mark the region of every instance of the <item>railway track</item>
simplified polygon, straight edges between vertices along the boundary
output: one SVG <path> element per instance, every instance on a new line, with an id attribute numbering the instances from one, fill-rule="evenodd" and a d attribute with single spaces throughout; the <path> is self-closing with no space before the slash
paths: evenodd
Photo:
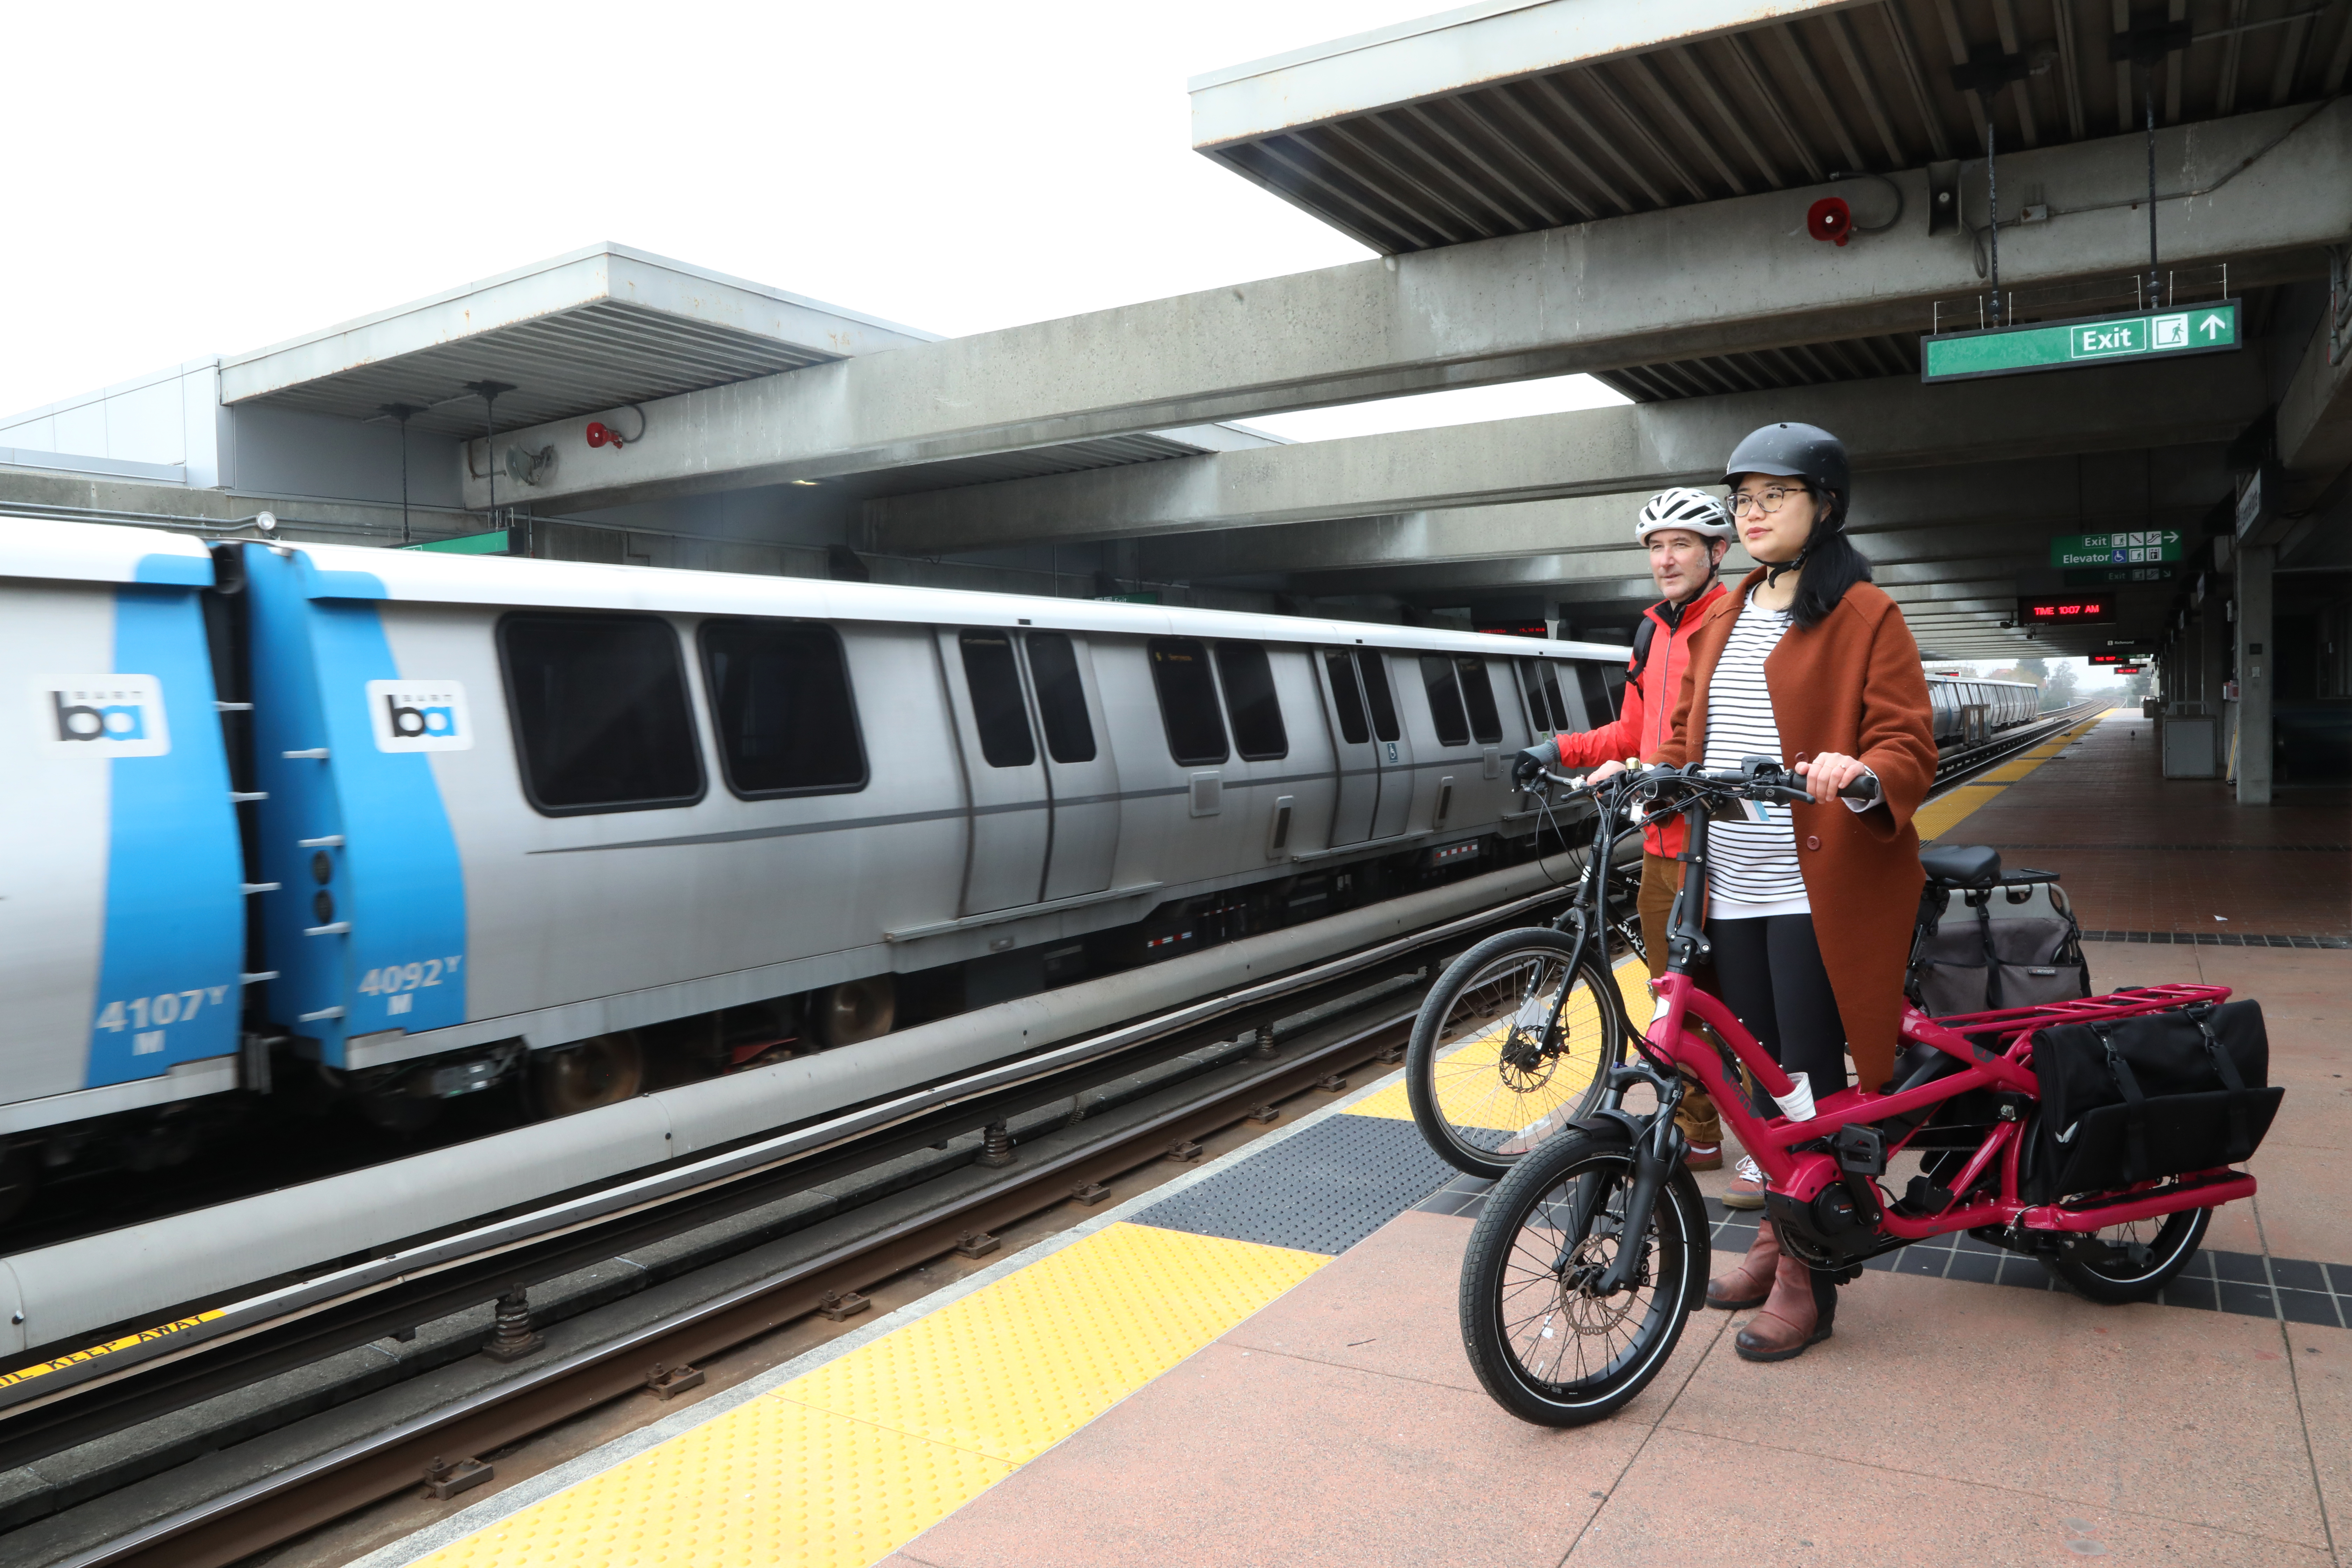
<path id="1" fill-rule="evenodd" d="M 472 1309 L 521 1282 L 551 1279 L 841 1180 L 845 1173 L 932 1149 L 1103 1084 L 1112 1076 L 1174 1067 L 1181 1054 L 1228 1041 L 1223 1069 L 1184 1078 L 1130 1104 L 1084 1145 L 1037 1157 L 1024 1151 L 1005 1173 L 680 1310 L 542 1365 L 531 1364 L 445 1406 L 402 1421 L 66 1554 L 40 1553 L 43 1563 L 226 1564 L 418 1483 L 431 1461 L 493 1450 L 645 1386 L 649 1367 L 693 1365 L 953 1251 L 968 1233 L 993 1233 L 1225 1127 L 1374 1058 L 1400 1055 L 1423 974 L 1486 932 L 1531 919 L 1566 894 L 1554 887 L 1062 1047 L 1042 1058 L 981 1074 L 693 1165 L 511 1215 L 462 1236 L 425 1239 L 403 1256 L 359 1262 L 346 1275 L 285 1286 L 251 1302 L 215 1304 L 205 1323 L 68 1364 L 18 1387 L 0 1415 L 0 1469 L 41 1458 Z M 1275 1020 L 1316 1015 L 1260 1067 Z M 68 1504 L 92 1520 L 109 1507 L 102 1497 Z M 159 1465 L 116 1484 L 116 1492 L 164 1472 Z M 0 1557 L 33 1562 L 5 1537 Z"/>
<path id="2" fill-rule="evenodd" d="M 849 1244 L 824 1249 L 773 1275 L 664 1316 L 606 1342 L 534 1365 L 491 1387 L 140 1526 L 102 1545 L 56 1560 L 58 1568 L 135 1565 L 141 1568 L 216 1568 L 280 1544 L 354 1510 L 419 1485 L 428 1468 L 445 1457 L 486 1455 L 646 1387 L 650 1369 L 698 1366 L 709 1358 L 856 1297 L 955 1249 L 968 1236 L 996 1234 L 1088 1188 L 1106 1187 L 1139 1166 L 1165 1159 L 1171 1145 L 1195 1142 L 1356 1067 L 1402 1053 L 1417 991 L 1390 994 L 1316 1030 L 1319 1037 L 1269 1068 L 1200 1094 L 1175 1094 L 1103 1141 L 1023 1163 L 984 1187 L 932 1206 Z"/>

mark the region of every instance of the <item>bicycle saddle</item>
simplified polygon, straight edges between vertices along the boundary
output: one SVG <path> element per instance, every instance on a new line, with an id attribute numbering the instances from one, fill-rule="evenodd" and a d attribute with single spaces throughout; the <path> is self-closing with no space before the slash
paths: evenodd
<path id="1" fill-rule="evenodd" d="M 1949 887 L 1989 887 L 1998 882 L 2001 875 L 2000 857 L 1996 849 L 1983 846 L 1937 846 L 1921 850 L 1920 862 L 1928 879 Z"/>

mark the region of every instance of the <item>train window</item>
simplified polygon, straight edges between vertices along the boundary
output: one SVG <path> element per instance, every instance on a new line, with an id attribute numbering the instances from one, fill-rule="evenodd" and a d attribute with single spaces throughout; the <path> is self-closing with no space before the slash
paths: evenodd
<path id="1" fill-rule="evenodd" d="M 1612 663 L 1606 666 L 1587 660 L 1575 665 L 1576 677 L 1586 711 L 1593 726 L 1597 727 L 1613 721 L 1617 708 L 1616 699 L 1623 685 L 1626 671 Z M 1613 682 L 1607 678 L 1612 674 L 1617 678 Z"/>
<path id="2" fill-rule="evenodd" d="M 1076 763 L 1093 761 L 1097 752 L 1083 684 L 1071 638 L 1060 633 L 1032 633 L 1024 639 L 1048 752 L 1055 763 Z"/>
<path id="3" fill-rule="evenodd" d="M 808 623 L 761 620 L 706 621 L 698 633 L 708 692 L 728 785 L 740 797 L 856 791 L 865 787 L 868 776 L 842 647 L 833 627 Z"/>
<path id="4" fill-rule="evenodd" d="M 1158 638 L 1147 645 L 1171 758 L 1182 766 L 1218 765 L 1227 761 L 1229 750 L 1205 644 L 1192 639 Z"/>
<path id="5" fill-rule="evenodd" d="M 652 808 L 691 804 L 704 794 L 702 773 L 677 637 L 667 623 L 653 616 L 515 615 L 499 623 L 499 636 L 525 789 L 533 807 L 549 816 Z"/>
<path id="6" fill-rule="evenodd" d="M 1472 737 L 1480 744 L 1498 744 L 1502 738 L 1502 723 L 1495 699 L 1491 679 L 1482 658 L 1471 656 L 1457 656 L 1454 660 L 1467 710 Z"/>
<path id="7" fill-rule="evenodd" d="M 1581 728 L 1570 717 L 1549 666 L 1544 660 L 1523 660 L 1523 668 L 1535 729 L 1540 733 L 1567 732 Z"/>
<path id="8" fill-rule="evenodd" d="M 1342 738 L 1349 744 L 1369 743 L 1370 734 L 1354 661 L 1352 655 L 1343 652 L 1332 652 L 1325 656 Z"/>
<path id="9" fill-rule="evenodd" d="M 1377 651 L 1367 649 L 1360 651 L 1359 658 L 1366 700 L 1371 717 L 1374 733 L 1381 742 L 1394 742 L 1402 736 L 1398 718 L 1382 657 Z"/>
<path id="10" fill-rule="evenodd" d="M 1254 643 L 1221 642 L 1216 645 L 1216 658 L 1235 748 L 1243 760 L 1271 761 L 1287 757 L 1286 733 L 1268 655 L 1263 646 Z"/>
<path id="11" fill-rule="evenodd" d="M 1024 767 L 1035 763 L 1036 752 L 1009 634 L 992 630 L 967 630 L 959 638 L 972 710 L 984 760 L 993 767 Z"/>
<path id="12" fill-rule="evenodd" d="M 1466 746 L 1469 742 L 1468 724 L 1452 659 L 1443 655 L 1423 655 L 1420 659 L 1421 671 L 1427 694 L 1432 721 L 1441 744 L 1450 747 Z"/>

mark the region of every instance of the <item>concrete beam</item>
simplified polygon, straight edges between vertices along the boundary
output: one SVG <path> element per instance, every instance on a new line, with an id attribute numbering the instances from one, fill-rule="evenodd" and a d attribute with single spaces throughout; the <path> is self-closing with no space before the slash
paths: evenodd
<path id="1" fill-rule="evenodd" d="M 2226 441 L 2261 413 L 2266 402 L 2257 355 L 2240 354 L 1930 386 L 1905 377 L 1550 415 L 1167 460 L 875 500 L 866 507 L 870 548 L 921 554 L 1340 518 L 1364 518 L 1543 497 L 1610 495 L 1610 503 L 1570 514 L 1598 528 L 1612 514 L 1629 531 L 1622 496 L 1677 482 L 1719 483 L 1723 460 L 1745 434 L 1771 420 L 1806 420 L 1838 433 L 1861 471 Z M 1516 552 L 1498 530 L 1495 554 Z M 1400 547 L 1414 530 L 1399 525 Z"/>
<path id="2" fill-rule="evenodd" d="M 555 421 L 499 438 L 502 444 L 558 449 L 557 466 L 524 500 L 574 504 L 579 497 L 639 498 L 829 476 L 1432 390 L 1927 327 L 1935 300 L 1975 298 L 1981 289 L 1967 237 L 1906 231 L 1837 248 L 1804 238 L 1801 219 L 1815 191 L 1802 189 L 1649 213 L 1286 277 L 856 358 L 647 403 L 648 435 L 620 451 L 586 449 L 583 418 Z M 2352 100 L 2160 131 L 2159 175 L 2168 258 L 2177 267 L 2228 259 L 2239 283 L 2313 276 L 2325 263 L 2315 248 L 2352 230 Z M 2145 257 L 2146 144 L 2131 136 L 2013 153 L 2002 170 L 2019 184 L 2065 193 L 2053 218 L 2003 237 L 2004 281 L 2020 286 L 2129 274 Z M 1925 174 L 1906 174 L 1906 200 L 1925 210 Z M 467 505 L 486 503 L 487 484 L 469 480 Z"/>
<path id="3" fill-rule="evenodd" d="M 2325 311 L 2278 405 L 2276 432 L 2279 458 L 2288 479 L 2287 510 L 2309 506 L 2352 461 L 2352 322 L 2339 329 Z"/>
<path id="4" fill-rule="evenodd" d="M 1937 550 L 1994 548 L 1965 540 L 2000 537 L 2002 549 L 2045 561 L 2047 540 L 2053 534 L 2125 526 L 2193 529 L 2231 482 L 2221 444 L 2108 457 L 2099 463 L 2059 458 L 1873 473 L 1859 489 L 1848 527 L 1874 561 L 1935 559 Z M 1594 552 L 1627 551 L 1623 563 L 1640 569 L 1632 537 L 1634 520 L 1650 489 L 1604 495 L 1431 510 L 1391 515 L 1189 533 L 1138 542 L 1140 557 L 1160 576 L 1203 581 L 1387 569 L 1418 573 L 1438 563 L 1493 561 L 1519 580 L 1529 580 L 1521 563 Z M 1578 563 L 1565 575 L 1604 568 Z"/>

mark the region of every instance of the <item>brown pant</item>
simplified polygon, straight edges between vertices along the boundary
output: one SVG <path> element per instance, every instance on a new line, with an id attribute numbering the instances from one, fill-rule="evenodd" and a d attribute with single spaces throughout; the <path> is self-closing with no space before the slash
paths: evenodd
<path id="1" fill-rule="evenodd" d="M 1637 908 L 1649 973 L 1654 979 L 1664 973 L 1668 957 L 1669 919 L 1674 900 L 1681 889 L 1685 867 L 1682 860 L 1644 852 Z M 1692 1082 L 1675 1113 L 1675 1121 L 1691 1144 L 1719 1144 L 1723 1139 L 1719 1117 L 1706 1090 Z"/>

